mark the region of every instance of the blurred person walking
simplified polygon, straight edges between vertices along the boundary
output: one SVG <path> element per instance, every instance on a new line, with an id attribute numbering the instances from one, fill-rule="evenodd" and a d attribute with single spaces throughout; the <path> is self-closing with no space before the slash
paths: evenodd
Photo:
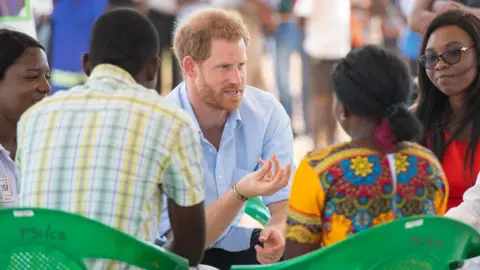
<path id="1" fill-rule="evenodd" d="M 335 0 L 298 0 L 294 8 L 295 14 L 299 17 L 307 19 L 304 47 L 310 59 L 309 97 L 308 114 L 308 126 L 312 133 L 314 142 L 316 148 L 322 148 L 335 143 L 339 141 L 337 134 L 337 121 L 335 120 L 331 110 L 333 99 L 331 78 L 330 74 L 333 66 L 336 62 L 347 54 L 351 48 L 351 7 L 350 0 L 337 1 Z"/>
<path id="2" fill-rule="evenodd" d="M 160 72 L 158 82 L 156 89 L 161 94 L 163 84 L 169 82 L 172 84 L 167 88 L 172 89 L 182 81 L 182 77 L 179 71 L 178 64 L 173 54 L 172 45 L 173 47 L 173 31 L 175 26 L 176 16 L 178 9 L 178 0 L 149 0 L 150 7 L 150 11 L 148 12 L 148 16 L 154 25 L 159 35 L 162 67 L 167 67 L 171 71 L 167 73 Z M 162 74 L 167 74 L 168 77 L 163 77 Z M 163 56 L 168 56 L 168 59 L 167 59 Z"/>
<path id="3" fill-rule="evenodd" d="M 303 118 L 307 121 L 308 115 L 308 80 L 309 58 L 303 47 L 303 43 L 305 39 L 304 23 L 296 18 L 293 12 L 293 8 L 298 0 L 280 0 L 277 11 L 279 22 L 275 32 L 275 53 L 274 57 L 275 77 L 276 85 L 278 89 L 279 97 L 281 103 L 284 107 L 288 115 L 292 118 L 293 110 L 292 97 L 290 85 L 291 55 L 296 51 L 300 56 L 302 67 L 301 73 L 302 89 Z"/>

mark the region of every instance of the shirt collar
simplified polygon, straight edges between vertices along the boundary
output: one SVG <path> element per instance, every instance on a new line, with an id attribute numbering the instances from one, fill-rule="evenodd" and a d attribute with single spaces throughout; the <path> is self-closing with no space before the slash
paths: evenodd
<path id="1" fill-rule="evenodd" d="M 2 155 L 8 158 L 8 159 L 12 159 L 10 157 L 10 152 L 4 148 L 2 144 L 0 144 L 0 155 Z"/>
<path id="2" fill-rule="evenodd" d="M 234 127 L 233 125 L 232 130 L 236 128 L 240 128 L 241 127 L 243 122 L 239 109 L 237 109 L 229 114 L 229 118 L 228 118 L 227 122 L 233 123 Z"/>
<path id="3" fill-rule="evenodd" d="M 184 82 L 181 87 L 179 92 L 180 96 L 180 100 L 181 106 L 184 110 L 186 110 L 188 114 L 190 114 L 199 133 L 201 133 L 201 130 L 197 119 L 194 113 L 193 108 L 189 100 L 188 92 L 186 88 L 186 84 Z M 243 122 L 239 109 L 229 113 L 229 116 L 227 120 L 226 126 L 228 129 L 230 125 L 231 126 L 231 130 L 233 130 L 237 128 L 240 128 Z"/>
<path id="4" fill-rule="evenodd" d="M 88 81 L 106 77 L 109 78 L 119 81 L 122 83 L 129 84 L 137 84 L 134 78 L 125 70 L 117 66 L 109 64 L 100 64 L 95 67 L 91 73 L 89 77 Z"/>

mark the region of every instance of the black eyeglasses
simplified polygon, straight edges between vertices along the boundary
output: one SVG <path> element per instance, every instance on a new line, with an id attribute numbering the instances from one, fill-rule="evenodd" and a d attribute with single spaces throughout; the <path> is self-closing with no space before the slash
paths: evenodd
<path id="1" fill-rule="evenodd" d="M 420 64 L 426 69 L 430 69 L 431 70 L 435 68 L 439 61 L 441 57 L 447 64 L 452 65 L 459 63 L 461 59 L 461 54 L 466 51 L 476 46 L 474 46 L 474 45 L 470 47 L 455 48 L 449 49 L 442 53 L 443 54 L 429 53 L 421 56 L 419 59 Z"/>

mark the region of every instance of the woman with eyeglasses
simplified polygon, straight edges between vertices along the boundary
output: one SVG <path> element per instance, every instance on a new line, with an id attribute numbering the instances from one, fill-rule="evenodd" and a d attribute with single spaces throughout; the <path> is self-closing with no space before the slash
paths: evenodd
<path id="1" fill-rule="evenodd" d="M 477 146 L 480 133 L 480 86 L 478 65 L 479 65 L 480 48 L 476 43 L 480 38 L 480 19 L 474 15 L 460 11 L 448 11 L 436 17 L 431 23 L 426 31 L 421 49 L 420 66 L 418 79 L 420 96 L 416 110 L 417 116 L 424 126 L 424 132 L 421 138 L 422 144 L 431 149 L 441 161 L 450 187 L 449 199 L 447 209 L 457 206 L 462 200 L 462 196 L 466 189 L 473 185 L 480 170 L 480 150 Z"/>

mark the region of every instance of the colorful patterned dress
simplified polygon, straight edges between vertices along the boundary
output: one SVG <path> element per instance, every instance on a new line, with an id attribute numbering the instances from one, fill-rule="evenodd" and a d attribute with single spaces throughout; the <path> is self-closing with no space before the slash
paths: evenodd
<path id="1" fill-rule="evenodd" d="M 289 211 L 287 239 L 299 243 L 327 246 L 342 240 L 355 233 L 363 231 L 373 226 L 404 217 L 420 215 L 444 215 L 448 196 L 448 185 L 443 171 L 439 162 L 432 152 L 417 144 L 411 144 L 407 147 L 391 155 L 392 161 L 395 165 L 396 179 L 392 178 L 392 172 L 387 156 L 376 151 L 357 147 L 350 143 L 345 143 L 308 154 L 302 161 L 296 172 L 293 182 L 289 204 Z"/>

